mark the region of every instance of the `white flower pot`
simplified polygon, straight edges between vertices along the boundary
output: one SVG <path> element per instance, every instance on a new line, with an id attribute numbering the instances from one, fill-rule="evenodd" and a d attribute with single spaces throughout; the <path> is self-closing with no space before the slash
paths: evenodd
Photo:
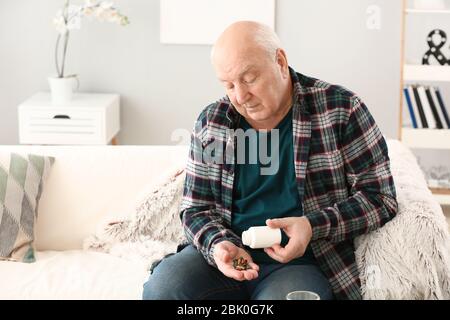
<path id="1" fill-rule="evenodd" d="M 423 10 L 442 10 L 446 9 L 445 1 L 443 0 L 414 0 L 414 9 Z"/>
<path id="2" fill-rule="evenodd" d="M 77 77 L 57 78 L 59 77 L 49 77 L 48 79 L 51 93 L 52 101 L 53 105 L 59 105 L 64 104 L 68 102 L 72 99 L 74 91 L 78 90 L 79 83 Z"/>

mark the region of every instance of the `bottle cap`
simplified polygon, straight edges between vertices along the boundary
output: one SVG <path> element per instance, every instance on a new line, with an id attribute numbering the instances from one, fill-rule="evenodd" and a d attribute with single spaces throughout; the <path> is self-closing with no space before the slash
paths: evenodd
<path id="1" fill-rule="evenodd" d="M 249 246 L 250 246 L 251 242 L 251 236 L 249 231 L 247 230 L 248 231 L 243 231 L 242 234 L 242 241 L 244 245 Z"/>

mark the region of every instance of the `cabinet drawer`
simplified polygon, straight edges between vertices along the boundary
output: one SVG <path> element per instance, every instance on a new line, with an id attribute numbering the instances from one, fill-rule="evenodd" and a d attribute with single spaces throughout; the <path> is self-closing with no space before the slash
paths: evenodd
<path id="1" fill-rule="evenodd" d="M 38 144 L 99 144 L 103 142 L 104 122 L 104 113 L 100 111 L 62 110 L 29 110 L 24 109 L 19 111 L 20 135 L 21 143 Z"/>

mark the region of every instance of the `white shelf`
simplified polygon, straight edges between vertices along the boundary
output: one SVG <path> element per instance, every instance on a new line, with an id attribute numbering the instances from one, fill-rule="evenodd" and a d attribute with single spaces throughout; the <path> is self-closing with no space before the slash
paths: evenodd
<path id="1" fill-rule="evenodd" d="M 409 14 L 450 14 L 450 10 L 430 10 L 412 9 L 406 9 L 406 13 Z"/>
<path id="2" fill-rule="evenodd" d="M 430 188 L 430 190 L 435 198 L 439 203 L 441 205 L 450 205 L 450 189 L 444 188 Z"/>
<path id="3" fill-rule="evenodd" d="M 434 188 L 430 188 L 430 189 L 433 194 L 434 198 L 438 201 L 440 205 L 444 205 L 445 206 L 450 205 L 450 189 Z"/>
<path id="4" fill-rule="evenodd" d="M 450 129 L 424 129 L 402 128 L 402 135 L 401 139 L 403 143 L 412 148 L 435 149 L 450 149 Z"/>
<path id="5" fill-rule="evenodd" d="M 450 205 L 450 195 L 442 194 L 433 194 L 433 195 L 439 203 L 441 205 Z"/>
<path id="6" fill-rule="evenodd" d="M 404 81 L 450 81 L 450 66 L 428 65 L 404 65 Z"/>

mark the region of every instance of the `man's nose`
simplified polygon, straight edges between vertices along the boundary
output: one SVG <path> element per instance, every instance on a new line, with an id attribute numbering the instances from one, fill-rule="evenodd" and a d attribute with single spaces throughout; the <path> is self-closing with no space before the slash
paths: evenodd
<path id="1" fill-rule="evenodd" d="M 244 104 L 248 99 L 249 94 L 247 89 L 245 86 L 241 85 L 237 86 L 236 85 L 235 96 L 236 100 L 240 106 L 241 105 Z"/>

